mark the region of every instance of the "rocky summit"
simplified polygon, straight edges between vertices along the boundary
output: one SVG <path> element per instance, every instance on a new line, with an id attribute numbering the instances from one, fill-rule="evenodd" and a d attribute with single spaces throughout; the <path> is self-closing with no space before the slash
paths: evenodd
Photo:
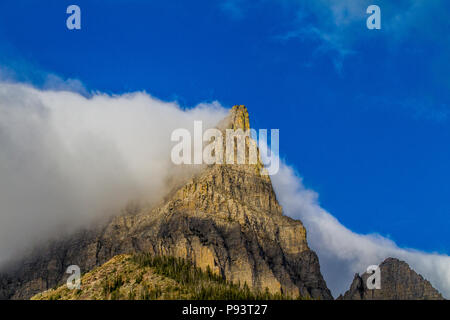
<path id="1" fill-rule="evenodd" d="M 108 222 L 74 234 L 50 243 L 11 268 L 0 277 L 0 299 L 25 299 L 63 283 L 67 277 L 66 268 L 71 265 L 78 265 L 83 273 L 90 271 L 118 255 L 124 254 L 145 253 L 154 256 L 167 256 L 185 259 L 200 269 L 208 270 L 232 283 L 245 284 L 251 288 L 270 292 L 316 299 L 333 299 L 321 274 L 317 255 L 308 247 L 305 228 L 301 222 L 284 216 L 268 175 L 261 174 L 262 164 L 209 165 L 172 192 L 158 205 L 151 208 L 131 207 L 124 210 L 122 214 L 114 217 Z M 235 106 L 219 128 L 246 129 L 250 127 L 248 111 L 244 106 Z"/>
<path id="2" fill-rule="evenodd" d="M 394 258 L 389 258 L 380 264 L 381 278 L 381 289 L 367 289 L 367 280 L 370 275 L 366 273 L 362 275 L 356 274 L 349 290 L 337 299 L 350 300 L 443 300 L 442 296 L 428 281 L 411 269 L 407 263 Z"/>

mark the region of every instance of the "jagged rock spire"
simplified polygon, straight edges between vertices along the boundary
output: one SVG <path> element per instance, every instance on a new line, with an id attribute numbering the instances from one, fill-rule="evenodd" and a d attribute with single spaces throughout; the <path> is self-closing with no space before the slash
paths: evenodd
<path id="1" fill-rule="evenodd" d="M 235 283 L 245 284 L 254 289 L 273 292 L 320 299 L 333 299 L 321 274 L 318 257 L 308 246 L 305 228 L 301 222 L 283 215 L 269 176 L 260 174 L 260 164 L 215 164 L 207 166 L 199 173 L 169 194 L 164 201 L 152 208 L 144 208 L 115 217 L 105 225 L 51 243 L 37 255 L 29 258 L 30 262 L 19 264 L 13 278 L 9 279 L 0 277 L 0 298 L 26 298 L 64 281 L 67 265 L 76 264 L 84 271 L 91 270 L 119 254 L 137 252 L 179 257 L 192 261 L 197 267 L 209 269 Z M 220 129 L 241 129 L 245 131 L 250 128 L 248 112 L 244 105 L 233 106 L 229 115 L 221 124 L 228 124 Z M 8 282 L 8 286 L 1 285 Z"/>
<path id="2" fill-rule="evenodd" d="M 249 115 L 248 112 L 247 108 L 243 105 L 235 105 L 230 112 L 231 128 L 231 129 L 238 130 L 236 129 L 241 129 L 245 131 L 249 129 L 250 129 Z"/>

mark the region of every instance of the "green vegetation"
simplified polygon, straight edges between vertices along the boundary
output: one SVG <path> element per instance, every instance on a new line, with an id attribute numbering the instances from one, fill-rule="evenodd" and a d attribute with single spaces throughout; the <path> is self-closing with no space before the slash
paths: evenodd
<path id="1" fill-rule="evenodd" d="M 153 269 L 155 273 L 173 279 L 183 287 L 185 287 L 190 294 L 190 299 L 205 300 L 280 300 L 293 299 L 292 297 L 279 293 L 275 294 L 271 294 L 267 288 L 264 292 L 255 291 L 250 289 L 246 283 L 242 286 L 227 281 L 221 276 L 212 272 L 209 266 L 205 272 L 191 263 L 191 262 L 184 259 L 167 256 L 153 256 L 149 254 L 139 254 L 132 257 L 132 261 L 142 267 L 149 267 Z"/>
<path id="2" fill-rule="evenodd" d="M 138 254 L 134 255 L 118 255 L 103 265 L 84 275 L 81 280 L 81 289 L 70 290 L 64 285 L 36 295 L 31 299 L 44 300 L 66 300 L 70 299 L 85 300 L 99 299 L 110 300 L 140 300 L 173 299 L 181 300 L 185 299 L 202 300 L 264 300 L 293 299 L 293 297 L 279 293 L 273 294 L 267 288 L 263 291 L 252 290 L 246 283 L 242 285 L 227 281 L 220 275 L 212 272 L 210 268 L 203 270 L 197 267 L 191 262 L 184 259 L 167 256 L 153 256 L 149 254 Z"/>
<path id="3" fill-rule="evenodd" d="M 120 296 L 119 291 L 121 287 L 122 287 L 124 283 L 123 277 L 120 273 L 119 275 L 115 274 L 111 277 L 109 277 L 102 281 L 102 287 L 103 291 L 102 291 L 105 296 L 111 295 L 111 300 L 117 300 Z"/>

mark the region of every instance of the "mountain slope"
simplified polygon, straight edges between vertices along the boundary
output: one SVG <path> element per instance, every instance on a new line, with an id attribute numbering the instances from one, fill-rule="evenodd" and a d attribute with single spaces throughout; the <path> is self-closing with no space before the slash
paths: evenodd
<path id="1" fill-rule="evenodd" d="M 113 218 L 107 223 L 50 243 L 22 261 L 0 278 L 0 298 L 7 299 L 27 298 L 64 282 L 67 276 L 64 272 L 69 265 L 79 265 L 83 273 L 89 271 L 119 254 L 141 252 L 157 255 L 179 257 L 193 262 L 196 266 L 205 270 L 208 266 L 216 274 L 231 282 L 247 283 L 253 290 L 263 290 L 267 287 L 270 292 L 322 299 L 333 299 L 321 274 L 317 255 L 308 247 L 305 229 L 301 222 L 284 216 L 273 189 L 269 176 L 261 174 L 261 163 L 254 165 L 210 165 L 171 194 L 155 208 L 129 208 L 121 215 Z M 243 106 L 234 106 L 221 128 L 246 129 L 250 127 L 247 109 Z"/>
<path id="2" fill-rule="evenodd" d="M 207 300 L 258 300 L 291 299 L 294 297 L 278 294 L 271 294 L 267 291 L 260 292 L 252 290 L 246 285 L 233 284 L 224 280 L 221 276 L 213 274 L 210 269 L 203 271 L 184 259 L 162 256 L 152 256 L 148 254 L 137 254 L 133 255 L 120 255 L 116 256 L 101 266 L 82 276 L 80 289 L 70 289 L 65 285 L 35 295 L 31 300 L 150 300 L 161 299 L 170 300 L 174 299 Z"/>
<path id="3" fill-rule="evenodd" d="M 342 296 L 338 299 L 349 300 L 443 300 L 442 295 L 426 280 L 409 267 L 407 263 L 394 258 L 389 258 L 380 264 L 381 278 L 381 289 L 369 290 L 367 287 L 367 279 L 369 276 L 366 272 L 361 276 L 356 274 L 349 290 Z"/>

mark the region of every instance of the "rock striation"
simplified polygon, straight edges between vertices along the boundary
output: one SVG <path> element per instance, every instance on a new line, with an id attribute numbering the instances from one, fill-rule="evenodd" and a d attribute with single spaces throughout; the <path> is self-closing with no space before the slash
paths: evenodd
<path id="1" fill-rule="evenodd" d="M 362 275 L 356 274 L 349 290 L 342 296 L 337 299 L 346 300 L 443 300 L 442 296 L 428 281 L 411 269 L 407 263 L 394 258 L 389 258 L 380 264 L 381 278 L 381 289 L 367 289 L 367 280 L 370 275 L 366 273 Z"/>
<path id="2" fill-rule="evenodd" d="M 317 255 L 308 247 L 305 228 L 301 222 L 283 215 L 282 208 L 278 202 L 269 176 L 261 174 L 261 163 L 238 165 L 209 165 L 181 186 L 175 189 L 158 205 L 152 208 L 129 207 L 106 223 L 50 243 L 0 276 L 0 299 L 26 299 L 64 282 L 67 276 L 64 272 L 69 265 L 79 265 L 83 273 L 91 270 L 117 255 L 140 252 L 179 257 L 192 261 L 199 268 L 209 268 L 229 281 L 247 285 L 252 288 L 287 294 L 318 299 L 333 299 L 322 276 Z M 219 128 L 246 129 L 250 127 L 248 111 L 244 106 L 235 106 Z"/>

